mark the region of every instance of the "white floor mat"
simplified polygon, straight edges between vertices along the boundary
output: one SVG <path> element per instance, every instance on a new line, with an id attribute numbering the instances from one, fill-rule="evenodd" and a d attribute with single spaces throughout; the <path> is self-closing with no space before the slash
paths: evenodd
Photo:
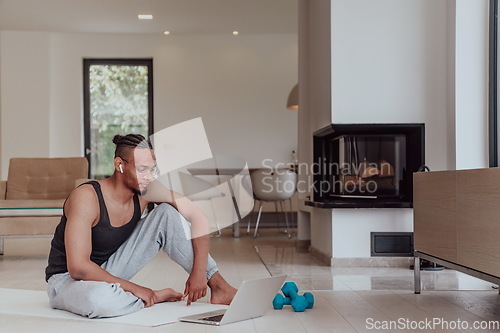
<path id="1" fill-rule="evenodd" d="M 164 303 L 157 304 L 151 307 L 143 309 L 135 313 L 119 317 L 96 319 L 90 319 L 65 311 L 53 309 L 49 306 L 49 300 L 46 291 L 40 291 L 13 289 L 0 288 L 0 313 L 34 316 L 65 319 L 99 322 L 105 322 L 125 324 L 145 326 L 157 326 L 177 322 L 179 317 L 228 308 L 224 305 L 216 305 L 204 303 L 192 303 L 188 308 L 185 301 L 180 302 Z"/>

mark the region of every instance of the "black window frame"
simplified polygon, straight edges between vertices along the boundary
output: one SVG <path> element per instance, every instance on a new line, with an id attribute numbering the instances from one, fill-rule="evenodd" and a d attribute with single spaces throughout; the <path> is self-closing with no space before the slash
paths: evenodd
<path id="1" fill-rule="evenodd" d="M 84 102 L 83 100 L 84 123 L 84 156 L 88 159 L 89 166 L 91 165 L 90 142 L 90 89 L 89 85 L 90 81 L 90 65 L 126 65 L 147 66 L 148 70 L 148 136 L 151 136 L 154 132 L 154 117 L 153 94 L 153 58 L 147 58 L 83 58 L 83 78 L 84 76 L 83 92 Z M 88 177 L 90 177 L 90 166 L 88 172 Z"/>
<path id="2" fill-rule="evenodd" d="M 498 9 L 498 0 L 490 0 L 489 13 L 489 56 L 488 91 L 488 115 L 489 149 L 489 167 L 498 167 L 499 152 L 498 137 L 498 66 Z"/>

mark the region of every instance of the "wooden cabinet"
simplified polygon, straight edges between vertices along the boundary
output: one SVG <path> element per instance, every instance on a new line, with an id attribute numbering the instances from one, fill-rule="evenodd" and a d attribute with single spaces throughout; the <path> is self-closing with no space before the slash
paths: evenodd
<path id="1" fill-rule="evenodd" d="M 414 246 L 416 251 L 500 278 L 500 168 L 414 173 Z"/>

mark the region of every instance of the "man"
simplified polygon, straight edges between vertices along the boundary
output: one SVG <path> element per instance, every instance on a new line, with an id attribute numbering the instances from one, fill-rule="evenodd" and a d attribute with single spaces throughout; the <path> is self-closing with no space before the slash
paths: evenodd
<path id="1" fill-rule="evenodd" d="M 154 153 L 150 142 L 140 135 L 129 134 L 125 136 L 116 135 L 113 140 L 116 145 L 113 175 L 106 179 L 88 182 L 73 190 L 64 204 L 63 215 L 52 240 L 46 275 L 50 304 L 54 308 L 67 310 L 91 318 L 121 316 L 161 302 L 182 300 L 187 296 L 187 305 L 205 296 L 208 286 L 211 290 L 211 304 L 229 304 L 237 291 L 221 277 L 214 260 L 209 255 L 209 241 L 206 217 L 190 200 L 174 192 L 165 189 L 158 191 L 158 182 L 153 182 L 158 174 Z M 128 281 L 152 259 L 161 248 L 190 274 L 182 294 L 171 289 L 153 290 Z M 145 208 L 151 203 L 163 202 L 142 218 Z M 185 234 L 186 218 L 191 224 L 192 239 Z"/>

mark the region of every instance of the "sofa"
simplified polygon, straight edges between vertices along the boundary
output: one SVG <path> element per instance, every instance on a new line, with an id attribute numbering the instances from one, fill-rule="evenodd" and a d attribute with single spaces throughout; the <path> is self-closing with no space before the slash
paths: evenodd
<path id="1" fill-rule="evenodd" d="M 62 208 L 65 200 L 72 190 L 88 176 L 88 160 L 83 157 L 74 157 L 70 158 L 11 158 L 9 164 L 8 177 L 6 181 L 0 181 L 0 255 L 3 254 L 4 238 L 52 236 L 59 221 L 62 215 Z"/>

